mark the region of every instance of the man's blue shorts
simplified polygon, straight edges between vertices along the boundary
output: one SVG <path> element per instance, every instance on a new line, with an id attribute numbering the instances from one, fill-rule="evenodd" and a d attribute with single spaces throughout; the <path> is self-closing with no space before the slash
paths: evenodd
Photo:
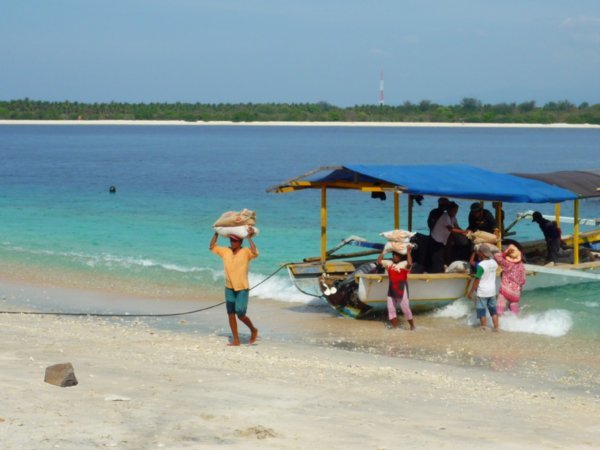
<path id="1" fill-rule="evenodd" d="M 225 296 L 227 312 L 229 314 L 237 314 L 238 317 L 242 317 L 246 315 L 247 308 L 249 295 L 249 289 L 237 291 L 229 288 L 225 288 Z"/>
<path id="2" fill-rule="evenodd" d="M 497 314 L 496 305 L 496 296 L 490 297 L 477 297 L 476 309 L 477 313 L 477 318 L 480 319 L 486 316 L 486 307 L 492 317 Z"/>

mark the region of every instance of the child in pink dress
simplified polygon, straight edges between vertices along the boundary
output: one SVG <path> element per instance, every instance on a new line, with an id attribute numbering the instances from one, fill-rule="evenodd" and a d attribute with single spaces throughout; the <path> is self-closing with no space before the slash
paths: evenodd
<path id="1" fill-rule="evenodd" d="M 516 315 L 519 311 L 519 303 L 522 289 L 526 282 L 526 273 L 520 250 L 514 245 L 510 244 L 505 251 L 494 255 L 495 260 L 502 269 L 502 276 L 497 305 L 497 313 L 499 316 L 503 314 L 507 303 L 510 311 Z"/>

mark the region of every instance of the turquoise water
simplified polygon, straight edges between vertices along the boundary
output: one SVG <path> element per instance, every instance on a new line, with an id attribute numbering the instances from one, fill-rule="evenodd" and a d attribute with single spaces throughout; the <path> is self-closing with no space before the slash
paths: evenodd
<path id="1" fill-rule="evenodd" d="M 82 126 L 0 126 L 0 258 L 3 262 L 68 272 L 86 277 L 125 281 L 143 293 L 159 284 L 178 286 L 194 295 L 220 293 L 223 283 L 220 261 L 206 250 L 212 233 L 211 225 L 224 210 L 256 209 L 261 234 L 256 240 L 262 255 L 252 266 L 252 281 L 256 283 L 280 264 L 319 253 L 319 193 L 309 192 L 279 195 L 265 193 L 266 188 L 319 166 L 352 163 L 466 163 L 501 171 L 544 171 L 600 167 L 600 130 L 571 129 L 258 127 Z M 560 322 L 551 332 L 598 334 L 597 321 L 600 317 L 600 285 L 588 285 L 530 292 L 523 298 L 524 316 Z M 332 192 L 329 198 L 329 246 L 352 234 L 378 240 L 378 233 L 393 228 L 392 201 L 371 200 L 368 194 Z M 255 295 L 285 301 L 308 301 L 282 274 L 261 286 Z M 554 205 L 504 205 L 508 224 L 517 212 L 532 209 L 552 214 Z M 424 231 L 424 219 L 436 199 L 428 199 L 415 210 L 415 227 Z M 519 239 L 541 238 L 538 227 L 530 222 L 522 222 L 517 229 Z M 581 210 L 584 217 L 600 217 L 600 201 L 582 201 Z M 459 223 L 465 225 L 469 202 L 460 202 Z M 110 185 L 118 187 L 116 195 L 107 193 Z M 563 206 L 563 215 L 571 214 L 571 205 Z M 405 225 L 406 214 L 403 208 L 401 222 Z"/>

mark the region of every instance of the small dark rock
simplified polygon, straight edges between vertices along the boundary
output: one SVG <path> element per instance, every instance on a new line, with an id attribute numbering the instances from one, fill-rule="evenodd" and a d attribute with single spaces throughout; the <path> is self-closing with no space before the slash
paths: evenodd
<path id="1" fill-rule="evenodd" d="M 62 387 L 76 386 L 78 382 L 75 376 L 73 367 L 71 363 L 63 363 L 50 366 L 46 368 L 44 381 L 47 383 Z"/>

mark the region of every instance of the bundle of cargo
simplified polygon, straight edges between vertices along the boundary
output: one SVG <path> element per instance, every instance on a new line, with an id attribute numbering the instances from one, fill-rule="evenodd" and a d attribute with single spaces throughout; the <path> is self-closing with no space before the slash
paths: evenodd
<path id="1" fill-rule="evenodd" d="M 479 230 L 474 232 L 470 231 L 467 234 L 467 238 L 471 240 L 475 244 L 487 243 L 488 244 L 496 244 L 498 239 L 495 234 Z"/>
<path id="2" fill-rule="evenodd" d="M 250 225 L 252 226 L 256 224 L 256 212 L 246 209 L 239 212 L 235 211 L 230 211 L 223 213 L 217 221 L 213 225 L 213 227 L 232 227 L 244 225 Z"/>
<path id="3" fill-rule="evenodd" d="M 246 209 L 241 210 L 243 211 L 230 211 L 223 213 L 217 221 L 213 225 L 213 227 L 218 234 L 225 237 L 235 236 L 239 238 L 246 238 L 249 234 L 250 230 L 254 230 L 254 236 L 259 235 L 259 230 L 255 227 L 256 221 L 256 212 Z"/>
<path id="4" fill-rule="evenodd" d="M 414 244 L 411 244 L 411 239 L 416 233 L 404 230 L 398 229 L 380 233 L 381 236 L 388 240 L 384 247 L 384 252 L 395 252 L 406 256 L 407 251 L 407 247 L 410 243 L 414 248 Z"/>

